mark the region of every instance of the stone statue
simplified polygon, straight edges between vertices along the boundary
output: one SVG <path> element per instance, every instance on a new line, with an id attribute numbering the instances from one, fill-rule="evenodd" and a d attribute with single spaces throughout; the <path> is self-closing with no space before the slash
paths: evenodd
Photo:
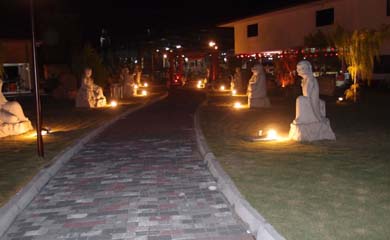
<path id="1" fill-rule="evenodd" d="M 264 70 L 262 64 L 257 64 L 251 69 L 253 74 L 249 81 L 248 86 L 247 92 L 248 96 L 248 104 L 250 108 L 263 108 L 270 107 L 270 102 L 267 96 L 266 78 Z"/>
<path id="2" fill-rule="evenodd" d="M 232 78 L 231 83 L 231 90 L 236 90 L 238 94 L 239 93 L 242 93 L 242 77 L 241 70 L 238 66 L 236 69 L 235 67 L 235 72 Z"/>
<path id="3" fill-rule="evenodd" d="M 14 101 L 9 102 L 4 96 L 1 90 L 3 83 L 2 79 L 0 77 L 0 137 L 4 137 L 12 135 L 16 135 L 21 134 L 33 129 L 32 125 L 28 118 L 25 117 L 23 110 L 21 106 L 18 102 Z"/>
<path id="4" fill-rule="evenodd" d="M 79 90 L 78 91 L 76 101 L 76 107 L 82 107 L 93 108 L 102 107 L 106 106 L 106 99 L 103 93 L 103 91 L 101 87 L 95 84 L 94 83 L 92 76 L 92 69 L 90 68 L 86 68 L 84 72 L 84 76 L 83 77 L 81 86 Z"/>
<path id="5" fill-rule="evenodd" d="M 128 67 L 124 67 L 121 72 L 120 77 L 120 83 L 122 84 L 123 88 L 123 93 L 124 97 L 131 97 L 133 94 L 134 80 L 134 76 L 130 74 Z"/>
<path id="6" fill-rule="evenodd" d="M 317 80 L 313 75 L 311 63 L 304 60 L 297 63 L 297 74 L 303 78 L 301 83 L 303 96 L 299 96 L 296 101 L 296 119 L 291 123 L 289 135 L 290 139 L 301 141 L 312 141 L 326 139 L 335 140 L 335 136 L 330 126 L 329 120 L 326 117 L 325 102 L 319 98 L 319 88 Z"/>

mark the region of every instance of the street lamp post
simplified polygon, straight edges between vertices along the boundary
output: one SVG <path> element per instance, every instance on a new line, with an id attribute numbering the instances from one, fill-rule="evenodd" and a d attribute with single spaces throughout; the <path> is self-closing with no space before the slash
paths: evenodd
<path id="1" fill-rule="evenodd" d="M 41 107 L 39 91 L 39 85 L 37 67 L 36 45 L 35 30 L 35 24 L 34 5 L 34 1 L 30 0 L 30 13 L 31 23 L 32 45 L 33 62 L 34 78 L 35 97 L 36 109 L 36 122 L 37 144 L 37 150 L 38 156 L 43 157 L 44 157 L 44 151 L 43 140 L 41 131 L 42 127 L 41 111 Z"/>

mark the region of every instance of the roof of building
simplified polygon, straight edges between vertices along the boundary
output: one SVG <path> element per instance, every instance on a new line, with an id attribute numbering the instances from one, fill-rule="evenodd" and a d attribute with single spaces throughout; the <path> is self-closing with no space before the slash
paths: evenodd
<path id="1" fill-rule="evenodd" d="M 233 25 L 240 23 L 247 22 L 258 19 L 259 17 L 263 17 L 275 14 L 278 14 L 289 11 L 293 11 L 297 9 L 299 9 L 303 7 L 309 7 L 317 5 L 320 5 L 326 2 L 341 1 L 339 0 L 302 0 L 301 2 L 297 2 L 285 5 L 281 7 L 280 6 L 272 9 L 267 9 L 257 14 L 237 19 L 227 22 L 219 24 L 218 23 L 218 27 L 227 28 L 231 28 L 235 26 Z"/>

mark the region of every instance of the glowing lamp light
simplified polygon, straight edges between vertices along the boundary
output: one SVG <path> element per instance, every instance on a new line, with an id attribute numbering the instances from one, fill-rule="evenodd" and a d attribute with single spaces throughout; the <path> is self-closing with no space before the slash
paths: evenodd
<path id="1" fill-rule="evenodd" d="M 276 130 L 272 129 L 271 129 L 267 131 L 267 139 L 270 140 L 277 140 L 279 138 Z"/>
<path id="2" fill-rule="evenodd" d="M 166 59 L 167 58 L 167 54 L 163 54 L 163 58 Z"/>
<path id="3" fill-rule="evenodd" d="M 43 136 L 47 135 L 51 133 L 51 129 L 48 127 L 43 127 L 41 130 L 41 135 Z"/>
<path id="4" fill-rule="evenodd" d="M 218 50 L 218 46 L 214 46 L 214 49 L 217 50 Z"/>
<path id="5" fill-rule="evenodd" d="M 144 87 L 148 87 L 148 83 L 145 82 L 143 85 Z"/>
<path id="6" fill-rule="evenodd" d="M 220 85 L 220 90 L 223 91 L 225 91 L 225 86 L 223 84 L 221 87 Z"/>
<path id="7" fill-rule="evenodd" d="M 209 43 L 209 47 L 213 47 L 217 44 L 213 41 L 210 41 Z"/>
<path id="8" fill-rule="evenodd" d="M 242 104 L 239 102 L 235 102 L 233 107 L 236 109 L 238 109 L 242 108 Z"/>
<path id="9" fill-rule="evenodd" d="M 142 90 L 141 95 L 143 96 L 147 96 L 147 91 L 146 90 Z"/>
<path id="10" fill-rule="evenodd" d="M 345 99 L 343 97 L 339 97 L 338 100 L 340 102 L 341 102 Z"/>
<path id="11" fill-rule="evenodd" d="M 113 99 L 110 103 L 110 106 L 114 108 L 118 106 L 118 102 L 114 100 Z"/>
<path id="12" fill-rule="evenodd" d="M 237 90 L 233 89 L 232 92 L 232 96 L 238 95 L 237 94 Z"/>
<path id="13" fill-rule="evenodd" d="M 138 89 L 138 85 L 136 83 L 133 88 L 136 89 Z"/>

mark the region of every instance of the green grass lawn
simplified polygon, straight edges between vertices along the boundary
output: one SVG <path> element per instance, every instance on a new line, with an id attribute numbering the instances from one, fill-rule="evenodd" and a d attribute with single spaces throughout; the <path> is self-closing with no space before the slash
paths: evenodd
<path id="1" fill-rule="evenodd" d="M 390 93 L 366 91 L 360 104 L 338 104 L 333 100 L 327 102 L 327 114 L 337 138 L 337 141 L 322 141 L 311 143 L 301 143 L 289 141 L 281 142 L 248 142 L 244 140 L 246 136 L 256 135 L 259 129 L 276 128 L 283 136 L 288 134 L 289 126 L 295 115 L 295 100 L 271 97 L 272 108 L 260 110 L 242 109 L 237 111 L 229 107 L 235 100 L 231 97 L 209 97 L 209 104 L 201 110 L 201 124 L 209 145 L 226 171 L 246 198 L 276 229 L 280 233 L 288 239 L 390 239 L 390 114 L 389 107 Z"/>
<path id="2" fill-rule="evenodd" d="M 44 136 L 45 158 L 41 160 L 36 154 L 36 139 L 34 130 L 23 135 L 7 137 L 0 140 L 0 207 L 3 205 L 33 177 L 41 168 L 50 163 L 51 159 L 73 143 L 79 138 L 121 113 L 142 103 L 148 98 L 134 98 L 124 101 L 116 108 L 86 109 L 78 109 L 74 107 L 74 102 L 57 100 L 46 97 L 42 99 L 43 119 L 43 126 L 47 126 L 51 128 L 54 133 Z M 35 115 L 33 101 L 32 97 L 27 99 L 18 99 L 24 108 L 25 114 L 35 125 Z"/>

